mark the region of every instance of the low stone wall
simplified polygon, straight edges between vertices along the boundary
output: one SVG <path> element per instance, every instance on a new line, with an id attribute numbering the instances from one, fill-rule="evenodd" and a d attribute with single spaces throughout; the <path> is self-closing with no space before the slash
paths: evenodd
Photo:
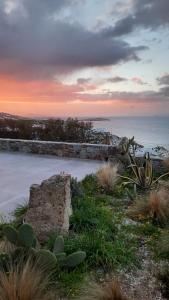
<path id="1" fill-rule="evenodd" d="M 38 154 L 55 155 L 60 157 L 79 158 L 83 159 L 102 160 L 106 160 L 110 156 L 114 156 L 118 153 L 118 149 L 116 146 L 112 146 L 100 144 L 88 144 L 72 143 L 56 142 L 40 141 L 28 140 L 6 139 L 0 139 L 0 151 L 16 151 L 20 152 Z"/>
<path id="2" fill-rule="evenodd" d="M 121 155 L 118 147 L 116 146 L 100 144 L 94 144 L 72 143 L 57 142 L 45 141 L 23 140 L 13 139 L 4 139 L 0 138 L 0 151 L 17 152 L 30 153 L 35 154 L 54 155 L 60 157 L 78 158 L 82 159 L 101 160 L 105 161 L 109 158 L 112 158 L 112 161 L 117 162 L 122 162 L 125 166 L 125 157 Z M 162 159 L 158 158 L 152 158 L 154 169 L 160 172 L 166 172 L 167 168 Z M 128 165 L 128 160 L 127 163 Z"/>

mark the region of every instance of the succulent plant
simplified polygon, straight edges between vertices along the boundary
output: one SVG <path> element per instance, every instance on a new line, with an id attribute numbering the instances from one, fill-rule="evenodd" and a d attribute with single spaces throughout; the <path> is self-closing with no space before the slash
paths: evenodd
<path id="1" fill-rule="evenodd" d="M 28 224 L 24 223 L 19 229 L 19 231 L 16 230 L 13 226 L 9 225 L 5 226 L 4 229 L 4 234 L 8 241 L 15 245 L 15 246 L 22 247 L 27 247 L 29 248 L 36 245 L 36 241 L 34 233 L 32 227 Z"/>
<path id="2" fill-rule="evenodd" d="M 40 249 L 42 250 L 37 251 L 36 256 L 38 265 L 43 269 L 41 270 L 46 270 L 50 271 L 55 268 L 55 267 L 57 263 L 57 259 L 55 255 L 51 251 L 44 249 Z"/>
<path id="3" fill-rule="evenodd" d="M 83 251 L 78 251 L 73 253 L 69 255 L 68 255 L 65 262 L 67 267 L 72 268 L 76 267 L 78 265 L 82 262 L 83 262 L 86 257 L 86 253 Z"/>
<path id="4" fill-rule="evenodd" d="M 71 268 L 75 267 L 81 263 L 82 262 L 83 262 L 86 256 L 86 253 L 82 251 L 78 251 L 71 254 L 67 256 L 66 257 L 66 253 L 64 251 L 64 241 L 63 236 L 58 236 L 55 241 L 53 251 L 57 259 L 58 265 L 62 267 L 64 266 L 65 267 Z"/>
<path id="5" fill-rule="evenodd" d="M 162 178 L 168 175 L 169 175 L 169 172 L 162 175 L 157 179 L 155 180 L 153 180 L 153 167 L 152 160 L 151 160 L 149 152 L 145 153 L 145 154 L 141 165 L 139 165 L 135 158 L 129 153 L 130 166 L 128 167 L 131 167 L 134 175 L 134 177 L 120 176 L 121 178 L 127 180 L 124 183 L 125 186 L 129 184 L 132 184 L 143 189 L 149 189 L 154 185 Z"/>
<path id="6" fill-rule="evenodd" d="M 63 236 L 58 236 L 55 241 L 53 251 L 56 255 L 57 254 L 62 253 L 64 250 L 64 241 Z"/>
<path id="7" fill-rule="evenodd" d="M 6 225 L 8 226 L 5 226 L 3 231 L 5 236 L 9 242 L 16 245 L 18 238 L 18 233 L 16 229 L 12 226 L 10 225 Z"/>
<path id="8" fill-rule="evenodd" d="M 20 242 L 23 246 L 28 247 L 32 247 L 33 243 L 35 239 L 34 232 L 33 233 L 33 228 L 28 224 L 23 224 L 20 228 L 18 234 L 18 238 L 19 244 Z"/>
<path id="9" fill-rule="evenodd" d="M 38 265 L 43 269 L 41 270 L 46 270 L 50 271 L 55 268 L 57 262 L 60 267 L 66 267 L 71 268 L 75 267 L 81 263 L 86 257 L 86 253 L 82 251 L 75 252 L 67 256 L 64 250 L 64 241 L 63 236 L 58 236 L 55 241 L 53 251 L 50 251 L 45 249 L 35 250 L 36 244 L 36 238 L 34 234 L 33 229 L 30 225 L 25 223 L 20 227 L 18 231 L 12 226 L 8 225 L 4 227 L 4 235 L 8 240 L 10 242 L 16 246 L 16 247 L 12 254 L 12 259 L 17 262 L 21 257 L 24 258 L 31 257 L 38 261 Z"/>

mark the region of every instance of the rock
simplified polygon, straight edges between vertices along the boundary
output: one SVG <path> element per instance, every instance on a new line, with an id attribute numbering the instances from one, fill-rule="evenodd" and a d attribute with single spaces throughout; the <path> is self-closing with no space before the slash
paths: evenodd
<path id="1" fill-rule="evenodd" d="M 57 232 L 63 234 L 68 232 L 69 228 L 69 217 L 71 214 L 71 207 L 70 184 L 70 175 L 61 174 L 59 175 L 55 175 L 48 179 L 43 181 L 40 185 L 32 185 L 30 189 L 29 209 L 28 210 L 25 217 L 25 222 L 31 224 L 39 241 L 43 242 L 48 238 L 50 233 Z"/>

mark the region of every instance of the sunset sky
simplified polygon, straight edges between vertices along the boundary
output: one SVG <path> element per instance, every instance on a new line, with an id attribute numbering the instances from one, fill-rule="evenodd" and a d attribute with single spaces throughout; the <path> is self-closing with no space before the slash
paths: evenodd
<path id="1" fill-rule="evenodd" d="M 169 0 L 0 0 L 0 111 L 27 116 L 92 116 L 169 115 Z"/>

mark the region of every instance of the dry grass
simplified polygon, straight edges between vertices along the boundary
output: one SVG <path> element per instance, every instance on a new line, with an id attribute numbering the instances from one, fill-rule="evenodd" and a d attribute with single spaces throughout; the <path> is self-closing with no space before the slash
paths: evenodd
<path id="1" fill-rule="evenodd" d="M 119 177 L 118 176 L 118 165 L 111 165 L 110 163 L 106 163 L 108 164 L 105 164 L 100 168 L 96 174 L 99 185 L 105 189 L 105 190 L 110 191 L 114 190 L 114 188 L 117 182 Z"/>
<path id="2" fill-rule="evenodd" d="M 15 250 L 15 246 L 6 240 L 1 240 L 0 243 L 0 252 L 4 252 L 8 254 L 9 254 Z"/>
<path id="3" fill-rule="evenodd" d="M 154 221 L 165 223 L 169 220 L 169 194 L 165 189 L 161 189 L 158 191 L 152 191 L 147 199 L 137 199 L 137 201 L 129 208 L 128 213 L 130 216 L 135 217 L 140 219 L 144 219 L 148 220 L 151 219 Z"/>
<path id="4" fill-rule="evenodd" d="M 89 288 L 87 293 L 81 297 L 81 300 L 127 300 L 126 296 L 124 295 L 123 294 L 119 284 L 115 281 L 108 283 L 104 286 L 102 287 L 98 285 L 95 284 L 90 287 L 92 288 Z"/>
<path id="5" fill-rule="evenodd" d="M 34 266 L 33 265 L 30 261 L 28 261 L 24 264 L 22 263 L 18 266 L 11 266 L 9 271 L 10 272 L 6 273 L 2 271 L 0 273 L 0 300 L 54 300 L 52 293 L 50 293 L 47 289 L 48 280 L 44 278 L 44 274 Z"/>
<path id="6" fill-rule="evenodd" d="M 169 169 L 169 156 L 165 158 L 164 162 L 168 169 Z"/>

